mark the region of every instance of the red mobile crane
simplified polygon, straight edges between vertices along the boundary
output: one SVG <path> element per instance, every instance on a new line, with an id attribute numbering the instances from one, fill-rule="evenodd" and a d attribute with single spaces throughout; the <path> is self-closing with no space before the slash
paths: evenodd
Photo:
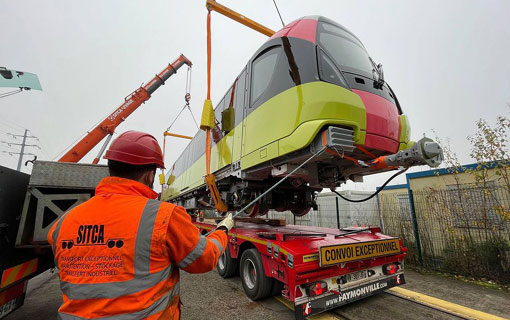
<path id="1" fill-rule="evenodd" d="M 109 175 L 105 165 L 96 165 L 109 142 L 116 127 L 121 123 L 143 103 L 171 76 L 186 63 L 190 68 L 193 63 L 181 54 L 178 59 L 171 63 L 148 83 L 127 96 L 120 106 L 69 150 L 58 162 L 46 161 L 34 161 L 31 175 L 0 166 L 0 228 L 0 251 L 2 255 L 0 262 L 0 319 L 23 305 L 28 280 L 53 266 L 51 250 L 46 242 L 47 234 L 54 221 L 66 211 L 87 200 L 94 194 L 95 187 L 102 177 Z M 92 164 L 83 164 L 77 163 L 106 136 L 106 141 Z"/>
<path id="2" fill-rule="evenodd" d="M 171 76 L 176 73 L 179 68 L 185 64 L 191 67 L 192 65 L 191 61 L 181 54 L 174 62 L 170 64 L 162 71 L 158 74 L 148 83 L 144 86 L 139 88 L 126 97 L 124 103 L 120 106 L 99 124 L 77 143 L 65 154 L 59 160 L 59 162 L 78 162 L 93 148 L 104 138 L 107 136 L 107 138 L 97 157 L 92 161 L 96 165 L 109 142 L 117 126 L 121 123 L 143 103 L 149 99 L 152 93 L 156 91 L 161 85 L 164 85 L 166 80 Z"/>

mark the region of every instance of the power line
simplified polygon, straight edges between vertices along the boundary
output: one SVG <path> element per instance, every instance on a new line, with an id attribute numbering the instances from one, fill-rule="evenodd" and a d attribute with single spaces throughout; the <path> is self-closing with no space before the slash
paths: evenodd
<path id="1" fill-rule="evenodd" d="M 6 154 L 2 152 L 0 152 L 0 157 L 3 157 L 4 161 L 5 161 L 3 165 L 5 165 L 5 162 L 9 162 L 10 165 L 8 166 L 14 165 L 14 163 L 15 159 L 13 155 Z"/>
<path id="2" fill-rule="evenodd" d="M 6 144 L 4 145 L 0 145 L 0 147 L 7 148 L 5 149 L 16 151 L 16 149 L 11 146 L 7 143 L 3 141 L 0 141 L 0 142 Z"/>
<path id="3" fill-rule="evenodd" d="M 5 135 L 9 135 L 10 134 L 6 131 L 0 130 L 0 134 L 1 133 Z"/>
<path id="4" fill-rule="evenodd" d="M 16 130 L 14 131 L 19 132 L 21 131 L 20 129 L 13 126 L 6 122 L 2 119 L 0 119 L 0 125 L 4 125 L 2 126 L 10 128 L 8 129 L 10 130 Z M 4 123 L 1 123 L 2 122 Z"/>
<path id="5" fill-rule="evenodd" d="M 24 130 L 25 128 L 25 127 L 18 123 L 14 121 L 9 119 L 3 118 L 2 120 L 5 122 L 9 122 L 14 125 Z"/>
<path id="6" fill-rule="evenodd" d="M 0 98 L 4 98 L 12 95 L 17 94 L 22 92 L 24 88 L 19 88 L 19 89 L 3 93 L 0 93 Z M 27 89 L 29 90 L 28 87 Z"/>
<path id="7" fill-rule="evenodd" d="M 46 155 L 47 159 L 51 159 L 52 157 L 45 151 L 46 147 L 46 144 L 43 144 L 40 140 L 38 141 L 41 145 L 41 151 Z"/>
<path id="8" fill-rule="evenodd" d="M 17 167 L 17 171 L 21 171 L 21 165 L 23 161 L 23 156 L 26 155 L 35 155 L 34 153 L 28 152 L 26 154 L 25 149 L 27 147 L 35 147 L 41 149 L 40 145 L 34 144 L 29 144 L 27 143 L 27 139 L 35 139 L 36 141 L 40 141 L 39 140 L 36 136 L 30 135 L 29 134 L 29 130 L 25 129 L 23 135 L 19 135 L 10 133 L 7 133 L 13 137 L 13 138 L 22 137 L 23 139 L 21 143 L 14 142 L 0 141 L 10 147 L 14 145 L 15 146 L 20 146 L 21 148 L 19 152 L 10 151 L 6 151 L 2 150 L 1 153 L 6 153 L 12 156 L 17 155 L 15 154 L 19 155 Z"/>

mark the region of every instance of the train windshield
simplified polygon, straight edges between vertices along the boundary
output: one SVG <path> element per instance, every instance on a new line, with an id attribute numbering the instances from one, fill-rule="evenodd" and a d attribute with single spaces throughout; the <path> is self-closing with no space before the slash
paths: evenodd
<path id="1" fill-rule="evenodd" d="M 372 74 L 373 67 L 368 54 L 360 41 L 355 37 L 345 30 L 326 22 L 319 22 L 318 29 L 318 42 L 320 45 L 335 62 L 337 66 L 346 71 L 360 72 L 372 78 L 373 72 Z"/>

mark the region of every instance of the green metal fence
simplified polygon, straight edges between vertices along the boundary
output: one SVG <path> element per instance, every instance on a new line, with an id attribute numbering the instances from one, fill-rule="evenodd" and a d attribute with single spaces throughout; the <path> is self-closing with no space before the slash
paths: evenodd
<path id="1" fill-rule="evenodd" d="M 505 284 L 510 284 L 510 192 L 506 187 L 454 185 L 444 190 L 430 190 L 407 193 L 391 193 L 379 195 L 379 208 L 382 219 L 382 226 L 385 233 L 400 237 L 409 250 L 406 262 L 430 269 L 465 275 L 477 278 L 485 278 Z"/>

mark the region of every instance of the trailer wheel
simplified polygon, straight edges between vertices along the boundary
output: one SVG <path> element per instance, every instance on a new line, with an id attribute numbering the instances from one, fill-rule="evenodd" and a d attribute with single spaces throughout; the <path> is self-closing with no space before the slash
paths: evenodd
<path id="1" fill-rule="evenodd" d="M 220 276 L 224 278 L 228 278 L 232 277 L 236 275 L 238 270 L 238 263 L 237 259 L 232 258 L 230 252 L 228 244 L 222 256 L 219 258 L 217 266 L 217 270 Z"/>
<path id="2" fill-rule="evenodd" d="M 278 296 L 282 295 L 282 291 L 284 286 L 282 282 L 278 280 L 274 279 L 272 279 L 272 288 L 270 294 L 270 296 Z"/>
<path id="3" fill-rule="evenodd" d="M 240 263 L 240 273 L 242 285 L 246 295 L 252 300 L 256 301 L 267 297 L 271 293 L 272 285 L 272 279 L 265 275 L 262 259 L 259 253 L 256 249 L 247 249 L 242 255 Z"/>

